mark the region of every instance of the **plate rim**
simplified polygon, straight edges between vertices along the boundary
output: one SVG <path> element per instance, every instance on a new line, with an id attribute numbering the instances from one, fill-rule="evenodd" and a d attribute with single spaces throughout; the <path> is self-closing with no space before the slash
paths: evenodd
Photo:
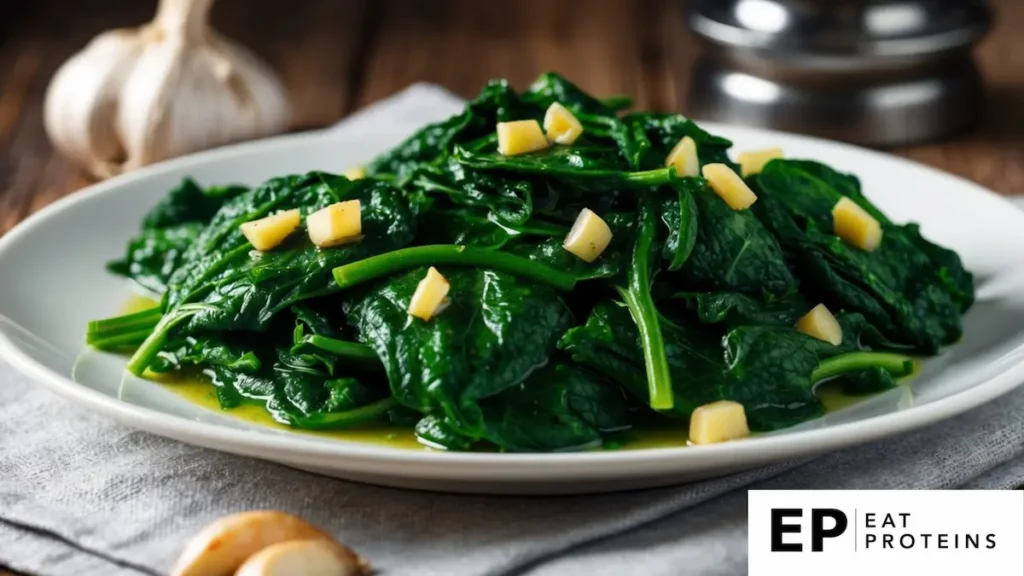
<path id="1" fill-rule="evenodd" d="M 540 470 L 563 477 L 586 472 L 605 472 L 610 464 L 639 464 L 664 473 L 713 467 L 720 462 L 765 461 L 765 454 L 795 455 L 822 452 L 889 437 L 931 424 L 977 407 L 1024 384 L 1024 358 L 1009 364 L 997 373 L 970 388 L 920 406 L 840 424 L 720 444 L 613 451 L 538 453 L 483 453 L 410 450 L 343 440 L 313 441 L 298 434 L 271 435 L 193 420 L 120 400 L 78 383 L 37 361 L 0 330 L 0 358 L 7 360 L 16 371 L 61 397 L 131 427 L 194 444 L 248 449 L 248 454 L 269 451 L 262 456 L 273 460 L 278 453 L 337 458 L 354 457 L 366 462 L 424 464 L 461 464 L 487 467 L 489 472 L 480 476 L 480 480 L 497 472 L 521 478 L 536 478 Z M 319 131 L 280 136 L 213 149 L 163 162 L 95 184 L 52 203 L 22 221 L 0 239 L 0 258 L 32 231 L 63 211 L 141 180 L 197 165 L 208 164 L 272 149 L 314 145 L 328 145 L 360 138 L 343 132 Z M 1005 198 L 967 179 L 906 158 L 836 141 L 761 128 L 702 122 L 709 129 L 797 139 L 887 161 L 909 165 L 955 183 L 963 192 L 998 200 L 1014 210 L 1024 227 L 1024 213 Z M 457 475 L 465 478 L 465 470 L 445 472 L 442 466 L 438 477 Z M 640 477 L 655 470 L 636 473 Z M 401 469 L 389 472 L 401 476 Z"/>

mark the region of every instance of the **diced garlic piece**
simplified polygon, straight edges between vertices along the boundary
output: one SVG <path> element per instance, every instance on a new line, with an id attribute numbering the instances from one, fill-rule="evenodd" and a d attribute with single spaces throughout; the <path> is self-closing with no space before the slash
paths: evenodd
<path id="1" fill-rule="evenodd" d="M 499 122 L 496 127 L 498 139 L 498 152 L 503 155 L 510 156 L 533 152 L 547 148 L 549 144 L 537 120 L 522 120 L 509 122 Z"/>
<path id="2" fill-rule="evenodd" d="M 707 179 L 713 190 L 722 200 L 734 210 L 741 210 L 749 208 L 758 198 L 738 174 L 725 164 L 706 164 L 702 170 L 703 177 Z"/>
<path id="3" fill-rule="evenodd" d="M 874 251 L 880 245 L 882 238 L 882 232 L 879 222 L 861 207 L 847 197 L 843 196 L 832 210 L 833 222 L 833 227 L 836 235 L 852 245 L 867 251 Z"/>
<path id="4" fill-rule="evenodd" d="M 666 167 L 674 166 L 677 174 L 680 176 L 698 176 L 700 173 L 699 161 L 696 144 L 693 138 L 689 136 L 684 136 L 675 146 L 668 155 L 665 162 Z"/>
<path id="5" fill-rule="evenodd" d="M 796 326 L 797 330 L 813 337 L 830 343 L 836 346 L 840 345 L 843 340 L 843 335 L 841 327 L 835 317 L 824 304 L 819 304 L 797 321 Z"/>
<path id="6" fill-rule="evenodd" d="M 280 244 L 299 227 L 301 218 L 298 209 L 293 209 L 245 223 L 240 226 L 241 231 L 257 251 L 269 251 Z"/>
<path id="7" fill-rule="evenodd" d="M 307 229 L 310 240 L 318 247 L 327 248 L 355 242 L 361 239 L 361 204 L 359 200 L 350 200 L 333 204 L 315 212 L 307 217 Z"/>
<path id="8" fill-rule="evenodd" d="M 409 315 L 428 321 L 449 305 L 446 297 L 450 288 L 449 283 L 434 267 L 430 267 L 425 277 L 419 282 L 416 290 L 412 296 L 408 310 Z"/>
<path id="9" fill-rule="evenodd" d="M 760 173 L 768 162 L 772 160 L 784 157 L 783 150 L 778 147 L 760 150 L 744 152 L 738 155 L 738 159 L 741 169 L 742 176 L 746 177 L 751 175 Z"/>
<path id="10" fill-rule="evenodd" d="M 357 180 L 362 179 L 366 177 L 366 172 L 365 167 L 361 166 L 357 166 L 349 169 L 344 174 L 345 177 L 350 180 Z"/>
<path id="11" fill-rule="evenodd" d="M 722 400 L 701 406 L 694 410 L 691 416 L 689 437 L 691 442 L 695 444 L 708 444 L 722 442 L 741 438 L 749 436 L 749 430 L 744 407 L 735 401 Z"/>
<path id="12" fill-rule="evenodd" d="M 547 139 L 558 144 L 568 145 L 574 143 L 577 138 L 582 134 L 583 128 L 578 119 L 566 108 L 561 104 L 557 102 L 553 102 L 547 110 L 543 122 L 543 126 Z"/>
<path id="13" fill-rule="evenodd" d="M 612 238 L 612 233 L 607 223 L 595 213 L 588 208 L 584 208 L 579 214 L 573 226 L 564 241 L 563 248 L 586 262 L 593 262 L 608 246 Z"/>

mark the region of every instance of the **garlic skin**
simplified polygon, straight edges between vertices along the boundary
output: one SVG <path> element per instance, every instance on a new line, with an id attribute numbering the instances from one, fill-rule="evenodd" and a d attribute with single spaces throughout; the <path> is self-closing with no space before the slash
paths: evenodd
<path id="1" fill-rule="evenodd" d="M 217 34 L 206 22 L 213 0 L 161 0 L 154 21 L 136 29 L 118 29 L 99 35 L 57 71 L 46 94 L 44 121 L 48 135 L 55 146 L 98 178 L 106 178 L 158 161 L 235 141 L 270 135 L 285 129 L 289 121 L 289 105 L 283 86 L 271 70 L 245 48 Z"/>

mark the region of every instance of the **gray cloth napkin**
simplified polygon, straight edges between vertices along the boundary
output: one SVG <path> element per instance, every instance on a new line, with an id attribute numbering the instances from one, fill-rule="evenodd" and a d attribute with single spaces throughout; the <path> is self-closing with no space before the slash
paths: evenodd
<path id="1" fill-rule="evenodd" d="M 1009 488 L 1024 483 L 1024 388 L 958 417 L 920 431 L 803 462 L 793 462 L 684 486 L 605 495 L 570 497 L 491 497 L 426 493 L 369 486 L 319 476 L 274 464 L 197 448 L 118 425 L 53 397 L 0 362 L 0 565 L 35 574 L 91 576 L 166 574 L 184 542 L 202 526 L 223 515 L 250 509 L 279 509 L 309 518 L 369 558 L 383 575 L 445 576 L 522 574 L 599 576 L 693 574 L 746 574 L 746 490 L 751 489 L 790 489 Z M 419 85 L 356 116 L 340 129 L 369 129 L 388 119 L 415 124 L 449 114 L 457 99 L 433 87 Z"/>

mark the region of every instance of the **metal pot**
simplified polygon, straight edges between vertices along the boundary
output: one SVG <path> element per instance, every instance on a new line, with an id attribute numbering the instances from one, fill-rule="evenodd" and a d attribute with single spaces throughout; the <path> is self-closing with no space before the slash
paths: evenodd
<path id="1" fill-rule="evenodd" d="M 969 50 L 988 31 L 992 17 L 987 3 L 979 0 L 693 0 L 688 15 L 689 26 L 708 46 L 694 70 L 689 103 L 694 116 L 813 134 L 875 146 L 889 146 L 932 139 L 970 126 L 981 110 L 982 84 Z"/>

